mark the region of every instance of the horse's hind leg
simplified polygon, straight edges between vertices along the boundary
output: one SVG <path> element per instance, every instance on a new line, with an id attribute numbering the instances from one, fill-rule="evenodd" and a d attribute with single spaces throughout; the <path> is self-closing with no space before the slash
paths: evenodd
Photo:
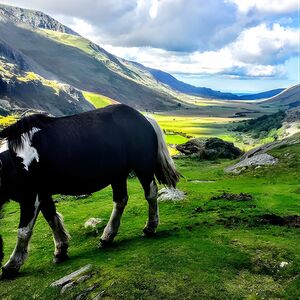
<path id="1" fill-rule="evenodd" d="M 148 219 L 144 228 L 143 231 L 146 236 L 150 236 L 154 234 L 159 223 L 159 213 L 157 200 L 158 190 L 155 180 L 154 179 L 150 182 L 152 183 L 148 183 L 142 182 L 142 183 L 145 193 L 145 197 L 148 202 L 149 207 L 148 218 Z"/>
<path id="2" fill-rule="evenodd" d="M 18 231 L 18 237 L 16 245 L 14 250 L 8 262 L 3 266 L 2 271 L 3 271 L 2 278 L 11 278 L 17 275 L 20 268 L 24 263 L 28 255 L 28 246 L 32 233 L 33 229 L 39 210 L 40 202 L 38 196 L 33 195 L 21 200 L 20 207 L 20 221 Z"/>
<path id="3" fill-rule="evenodd" d="M 63 219 L 61 215 L 56 211 L 55 205 L 53 201 L 51 196 L 41 198 L 41 211 L 46 220 L 51 228 L 53 232 L 53 237 L 55 245 L 54 259 L 52 260 L 56 263 L 62 262 L 68 259 L 68 255 L 67 253 L 69 242 L 70 237 L 64 226 Z"/>
<path id="4" fill-rule="evenodd" d="M 113 198 L 114 206 L 109 221 L 104 230 L 100 240 L 102 246 L 106 246 L 109 245 L 117 234 L 120 224 L 122 215 L 125 207 L 128 201 L 127 186 L 126 178 L 118 182 L 111 185 L 113 190 Z"/>

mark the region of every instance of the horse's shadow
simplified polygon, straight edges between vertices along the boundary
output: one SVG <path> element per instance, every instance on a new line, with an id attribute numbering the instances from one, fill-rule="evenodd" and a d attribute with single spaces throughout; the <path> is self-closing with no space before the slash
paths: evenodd
<path id="1" fill-rule="evenodd" d="M 70 259 L 73 260 L 84 257 L 92 257 L 96 255 L 112 252 L 114 253 L 124 251 L 126 248 L 135 246 L 136 249 L 142 244 L 143 240 L 147 246 L 149 241 L 154 242 L 169 238 L 177 234 L 178 233 L 171 229 L 169 230 L 162 230 L 158 232 L 151 236 L 138 235 L 125 238 L 120 240 L 116 240 L 108 246 L 104 247 L 100 245 L 86 249 L 79 252 L 73 255 L 71 253 Z"/>

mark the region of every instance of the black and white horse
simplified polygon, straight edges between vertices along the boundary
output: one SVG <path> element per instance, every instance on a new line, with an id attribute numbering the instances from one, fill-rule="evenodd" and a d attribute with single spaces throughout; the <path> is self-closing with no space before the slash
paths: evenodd
<path id="1" fill-rule="evenodd" d="M 8 200 L 17 201 L 20 205 L 20 219 L 17 244 L 9 260 L 2 268 L 3 276 L 10 277 L 16 275 L 26 258 L 28 245 L 37 216 L 40 210 L 53 231 L 55 245 L 54 262 L 61 262 L 68 258 L 67 254 L 69 235 L 65 229 L 61 215 L 57 212 L 52 198 L 53 194 L 81 195 L 98 191 L 109 185 L 112 185 L 114 207 L 109 221 L 101 237 L 101 243 L 105 245 L 112 242 L 117 233 L 120 224 L 120 220 L 128 199 L 127 190 L 127 179 L 129 172 L 134 171 L 144 190 L 149 206 L 148 220 L 143 231 L 147 235 L 154 234 L 159 222 L 157 199 L 157 188 L 155 177 L 159 183 L 175 187 L 179 179 L 179 175 L 170 156 L 160 128 L 155 120 L 145 117 L 137 111 L 125 105 L 113 105 L 105 108 L 68 117 L 54 118 L 43 115 L 33 115 L 22 119 L 13 125 L 0 132 L 0 138 L 3 144 L 0 155 L 0 207 Z"/>

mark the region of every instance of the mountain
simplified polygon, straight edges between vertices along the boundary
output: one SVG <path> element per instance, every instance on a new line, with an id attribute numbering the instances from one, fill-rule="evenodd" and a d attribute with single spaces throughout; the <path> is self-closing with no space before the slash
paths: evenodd
<path id="1" fill-rule="evenodd" d="M 140 64 L 132 62 L 141 68 L 143 68 L 151 74 L 152 74 L 154 78 L 158 81 L 163 83 L 176 90 L 183 93 L 199 96 L 206 98 L 227 99 L 238 100 L 240 97 L 234 94 L 230 93 L 225 93 L 218 91 L 213 90 L 209 88 L 203 87 L 196 87 L 178 80 L 175 77 L 168 73 L 160 70 L 147 67 L 144 66 Z"/>
<path id="2" fill-rule="evenodd" d="M 79 36 L 80 35 L 68 27 L 62 24 L 56 20 L 47 15 L 42 12 L 33 10 L 25 9 L 2 4 L 0 4 L 0 20 L 7 21 L 14 23 L 25 24 L 29 25 L 34 28 L 39 28 L 52 30 L 65 33 Z"/>
<path id="3" fill-rule="evenodd" d="M 209 88 L 203 87 L 198 87 L 188 84 L 177 79 L 169 73 L 156 69 L 145 67 L 141 64 L 135 63 L 140 67 L 145 69 L 152 74 L 154 78 L 163 83 L 180 92 L 184 93 L 198 96 L 206 98 L 220 99 L 231 100 L 255 100 L 269 98 L 278 94 L 285 89 L 276 89 L 259 93 L 253 94 L 241 95 L 241 96 L 231 93 L 226 93 L 219 91 L 213 90 Z"/>
<path id="4" fill-rule="evenodd" d="M 268 99 L 263 102 L 264 105 L 275 105 L 282 109 L 291 108 L 295 108 L 300 107 L 300 83 L 296 85 L 288 88 L 284 90 L 280 93 Z"/>
<path id="5" fill-rule="evenodd" d="M 55 115 L 73 114 L 91 109 L 96 106 L 117 102 L 124 103 L 141 110 L 162 111 L 170 111 L 190 109 L 195 111 L 204 110 L 196 103 L 203 100 L 197 97 L 220 99 L 231 99 L 240 100 L 239 96 L 229 93 L 225 93 L 202 87 L 195 87 L 180 81 L 168 73 L 146 67 L 140 64 L 117 57 L 45 14 L 41 12 L 4 5 L 0 5 L 0 112 L 20 110 L 30 108 L 47 111 Z M 215 105 L 206 105 L 208 113 L 215 109 Z M 220 103 L 222 110 L 227 110 L 228 103 Z M 243 110 L 246 104 L 242 104 L 241 108 L 235 107 L 236 111 Z"/>
<path id="6" fill-rule="evenodd" d="M 80 91 L 88 91 L 101 96 L 105 96 L 113 100 L 124 103 L 143 110 L 172 110 L 182 107 L 190 107 L 194 105 L 182 103 L 179 93 L 159 82 L 148 72 L 127 61 L 120 59 L 88 40 L 82 37 L 70 29 L 43 13 L 30 10 L 0 5 L 0 52 L 2 68 L 7 73 L 11 66 L 2 67 L 7 64 L 13 64 L 17 74 L 32 72 L 35 77 L 39 76 L 41 83 L 48 81 L 61 83 Z M 6 90 L 15 89 L 15 82 L 25 84 L 18 79 L 25 76 L 13 74 L 12 79 L 8 83 L 0 68 L 0 76 L 7 86 Z M 27 98 L 32 97 L 34 104 L 39 94 L 27 89 Z M 19 103 L 13 96 L 14 92 L 5 98 Z M 81 106 L 81 101 L 77 107 L 72 113 L 77 113 Z M 46 104 L 41 102 L 43 110 L 49 109 Z M 82 110 L 86 110 L 86 104 L 84 103 Z M 50 112 L 56 114 L 52 106 Z M 45 92 L 42 99 L 47 99 Z M 27 80 L 27 87 L 30 81 Z"/>
<path id="7" fill-rule="evenodd" d="M 250 94 L 244 95 L 239 96 L 239 100 L 253 100 L 266 99 L 274 96 L 279 94 L 280 93 L 286 89 L 282 88 L 278 88 L 280 89 L 275 89 L 259 93 L 254 94 Z"/>

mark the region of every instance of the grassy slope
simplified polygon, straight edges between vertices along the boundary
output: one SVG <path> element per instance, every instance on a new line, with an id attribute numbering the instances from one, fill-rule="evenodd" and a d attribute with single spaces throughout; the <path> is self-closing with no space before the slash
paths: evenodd
<path id="1" fill-rule="evenodd" d="M 239 175 L 223 174 L 223 168 L 232 162 L 227 161 L 205 162 L 183 159 L 176 162 L 185 179 L 180 180 L 179 188 L 187 192 L 187 199 L 181 202 L 168 202 L 160 203 L 161 222 L 157 236 L 153 238 L 143 238 L 141 233 L 147 214 L 147 206 L 140 186 L 136 179 L 129 179 L 130 200 L 125 212 L 121 228 L 114 245 L 111 249 L 96 249 L 100 237 L 84 231 L 83 224 L 89 217 L 100 217 L 107 221 L 110 215 L 112 204 L 110 187 L 83 200 L 76 200 L 71 197 L 63 199 L 59 197 L 58 209 L 65 217 L 65 222 L 72 236 L 70 251 L 71 260 L 57 266 L 51 264 L 51 257 L 53 248 L 50 230 L 43 219 L 39 217 L 31 245 L 31 254 L 23 269 L 19 278 L 13 281 L 0 282 L 0 299 L 70 299 L 80 291 L 94 282 L 100 283 L 97 292 L 105 290 L 104 299 L 248 299 L 277 298 L 296 299 L 300 296 L 298 287 L 300 283 L 299 275 L 300 261 L 299 229 L 268 225 L 252 226 L 258 215 L 273 213 L 283 216 L 299 214 L 300 208 L 299 180 L 300 164 L 300 144 L 272 151 L 274 155 L 280 158 L 280 165 L 268 168 L 262 168 Z M 82 283 L 68 295 L 60 296 L 58 291 L 49 287 L 51 282 L 88 263 L 92 263 L 96 275 L 88 282 Z M 5 208 L 5 217 L 1 222 L 1 229 L 5 243 L 5 254 L 7 259 L 14 246 L 18 219 L 18 209 L 16 204 L 10 203 Z M 210 197 L 224 190 L 235 193 L 246 192 L 254 195 L 254 200 L 247 202 L 211 201 Z M 224 226 L 217 221 L 221 219 L 229 221 L 232 216 L 245 220 Z M 216 180 L 208 183 L 194 183 L 189 180 Z M 283 260 L 290 263 L 283 269 L 278 266 Z M 203 212 L 195 212 L 198 207 L 203 208 Z"/>
<path id="2" fill-rule="evenodd" d="M 116 102 L 112 99 L 108 97 L 98 94 L 84 91 L 83 94 L 83 95 L 85 98 L 87 100 L 95 106 L 95 108 L 101 108 L 114 103 Z"/>

